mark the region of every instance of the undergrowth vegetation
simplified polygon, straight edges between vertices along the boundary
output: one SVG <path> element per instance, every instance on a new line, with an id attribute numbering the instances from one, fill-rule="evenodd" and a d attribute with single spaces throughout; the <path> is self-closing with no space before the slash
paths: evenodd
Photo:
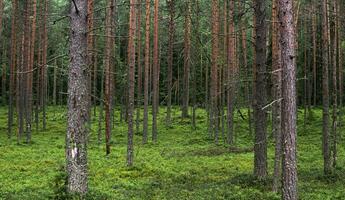
<path id="1" fill-rule="evenodd" d="M 134 167 L 128 168 L 125 163 L 127 126 L 125 122 L 120 122 L 117 111 L 115 120 L 112 138 L 112 153 L 106 158 L 104 141 L 99 145 L 97 139 L 98 117 L 93 117 L 92 130 L 89 139 L 88 151 L 89 173 L 89 184 L 90 192 L 85 199 L 166 199 L 170 200 L 197 199 L 257 199 L 280 199 L 280 195 L 271 192 L 271 175 L 273 170 L 274 148 L 272 136 L 268 133 L 270 143 L 268 152 L 269 160 L 270 177 L 266 180 L 257 180 L 252 176 L 253 166 L 252 137 L 248 131 L 247 122 L 240 117 L 236 117 L 236 132 L 235 147 L 229 147 L 221 142 L 218 146 L 209 138 L 206 123 L 207 119 L 204 110 L 198 110 L 197 125 L 194 131 L 188 120 L 181 120 L 178 108 L 173 111 L 173 123 L 171 127 L 166 127 L 164 122 L 165 116 L 165 108 L 160 107 L 158 143 L 142 145 L 141 133 L 135 135 L 135 154 Z M 14 135 L 11 140 L 7 140 L 7 108 L 0 108 L 0 199 L 79 199 L 67 195 L 65 185 L 66 175 L 64 171 L 65 159 L 65 149 L 66 118 L 65 107 L 50 107 L 48 113 L 48 125 L 47 130 L 34 132 L 32 144 L 18 143 Z M 338 167 L 330 177 L 323 176 L 323 166 L 321 150 L 321 110 L 315 109 L 306 126 L 303 125 L 303 112 L 299 112 L 298 143 L 298 174 L 299 178 L 298 187 L 300 199 L 345 199 L 345 170 L 344 147 L 343 142 L 339 142 Z"/>

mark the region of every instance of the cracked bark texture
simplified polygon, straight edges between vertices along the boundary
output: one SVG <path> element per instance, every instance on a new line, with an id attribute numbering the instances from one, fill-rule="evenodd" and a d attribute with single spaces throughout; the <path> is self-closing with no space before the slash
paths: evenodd
<path id="1" fill-rule="evenodd" d="M 82 195 L 87 193 L 88 189 L 87 180 L 87 137 L 89 128 L 87 127 L 88 121 L 88 109 L 89 104 L 88 99 L 88 84 L 87 45 L 87 0 L 75 0 L 71 2 L 70 15 L 70 25 L 71 29 L 70 34 L 70 62 L 68 78 L 68 120 L 66 142 L 66 149 L 67 171 L 68 176 L 67 185 L 68 192 Z"/>
<path id="2" fill-rule="evenodd" d="M 294 200 L 298 199 L 297 188 L 297 182 L 296 141 L 297 134 L 296 133 L 297 122 L 296 93 L 296 78 L 295 33 L 294 19 L 293 2 L 292 0 L 278 0 L 279 10 L 280 36 L 281 54 L 282 76 L 283 78 L 282 83 L 282 95 L 283 99 L 282 104 L 282 126 L 283 148 L 282 179 L 282 199 L 287 200 Z"/>
<path id="3" fill-rule="evenodd" d="M 265 109 L 263 109 L 267 102 L 267 80 L 266 53 L 267 51 L 266 46 L 267 34 L 266 9 L 267 7 L 266 0 L 254 0 L 255 20 L 255 62 L 255 69 L 254 82 L 255 86 L 253 102 L 254 114 L 255 141 L 254 148 L 254 174 L 257 178 L 261 179 L 267 177 L 267 140 L 266 136 L 267 128 L 267 114 Z"/>

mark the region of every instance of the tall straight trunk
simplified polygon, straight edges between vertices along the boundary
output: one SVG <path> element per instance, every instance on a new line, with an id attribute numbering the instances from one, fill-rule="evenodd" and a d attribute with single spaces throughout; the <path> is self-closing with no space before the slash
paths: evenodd
<path id="1" fill-rule="evenodd" d="M 188 116 L 189 102 L 189 97 L 190 93 L 189 89 L 190 81 L 190 77 L 191 53 L 191 4 L 190 0 L 186 0 L 186 6 L 184 30 L 184 63 L 183 84 L 183 90 L 182 103 L 183 101 L 182 110 L 182 116 L 183 118 L 187 118 Z"/>
<path id="2" fill-rule="evenodd" d="M 25 124 L 26 142 L 30 144 L 31 138 L 31 118 L 30 114 L 31 112 L 30 108 L 29 95 L 29 85 L 30 79 L 29 77 L 31 73 L 28 71 L 30 71 L 30 67 L 31 61 L 30 62 L 31 36 L 30 24 L 31 6 L 31 0 L 29 0 L 25 2 L 23 15 L 23 22 L 24 20 L 23 27 L 23 38 L 22 61 L 22 77 L 20 87 L 21 92 L 19 94 L 22 100 L 20 103 L 23 109 L 20 109 L 19 112 L 23 112 Z"/>
<path id="3" fill-rule="evenodd" d="M 241 24 L 241 34 L 243 53 L 243 63 L 245 72 L 245 77 L 249 77 L 250 67 L 249 69 L 247 54 L 247 39 L 246 26 L 246 22 L 244 19 Z M 247 109 L 248 125 L 249 135 L 252 135 L 252 124 L 251 101 L 250 86 L 250 82 L 248 79 L 245 84 L 245 89 L 247 104 Z M 245 11 L 245 5 L 244 3 L 243 8 Z"/>
<path id="4" fill-rule="evenodd" d="M 7 66 L 5 62 L 3 62 L 2 65 L 2 79 L 1 90 L 2 94 L 1 98 L 1 102 L 3 105 L 7 105 L 6 92 L 7 75 Z M 2 56 L 2 60 L 4 61 L 6 60 L 7 52 L 4 46 Z"/>
<path id="5" fill-rule="evenodd" d="M 283 99 L 282 104 L 282 121 L 283 151 L 283 171 L 282 184 L 283 188 L 282 197 L 285 200 L 294 200 L 298 199 L 297 188 L 297 166 L 296 155 L 297 151 L 296 149 L 297 125 L 296 86 L 296 75 L 295 52 L 295 27 L 293 23 L 294 19 L 293 3 L 292 0 L 279 0 L 279 21 L 281 38 L 280 36 L 281 54 L 281 64 L 283 72 L 282 87 L 282 95 Z"/>
<path id="6" fill-rule="evenodd" d="M 228 144 L 232 144 L 233 143 L 234 131 L 234 112 L 235 90 L 236 84 L 235 85 L 236 69 L 236 57 L 236 52 L 235 48 L 236 44 L 235 32 L 234 15 L 235 6 L 233 0 L 229 0 L 229 21 L 228 42 L 228 47 L 227 68 L 227 102 L 227 140 Z"/>
<path id="7" fill-rule="evenodd" d="M 217 145 L 219 140 L 218 135 L 219 126 L 218 121 L 218 89 L 217 85 L 218 81 L 218 76 L 219 54 L 219 1 L 217 0 L 212 0 L 212 44 L 211 65 L 211 77 L 210 98 L 210 111 L 211 129 L 214 134 L 215 142 Z"/>
<path id="8" fill-rule="evenodd" d="M 255 59 L 256 63 L 255 80 L 255 86 L 253 103 L 254 111 L 255 134 L 254 157 L 254 175 L 259 178 L 265 178 L 267 174 L 267 141 L 266 137 L 267 125 L 267 114 L 265 109 L 263 109 L 267 102 L 267 94 L 266 59 L 267 26 L 266 21 L 266 0 L 255 0 L 254 8 L 255 12 L 255 30 L 256 28 L 255 47 L 256 57 Z"/>
<path id="9" fill-rule="evenodd" d="M 144 111 L 143 130 L 143 143 L 147 143 L 148 133 L 148 113 L 149 93 L 149 80 L 150 60 L 150 27 L 151 11 L 150 0 L 146 0 L 146 13 L 145 32 L 145 58 L 144 81 Z"/>
<path id="10" fill-rule="evenodd" d="M 19 144 L 22 138 L 24 130 L 24 111 L 25 107 L 24 102 L 25 104 L 24 93 L 24 82 L 23 84 L 24 76 L 24 72 L 23 74 L 24 68 L 25 51 L 24 48 L 25 39 L 24 36 L 24 32 L 23 30 L 21 37 L 21 44 L 20 48 L 21 56 L 17 59 L 21 61 L 18 62 L 18 68 L 17 72 L 18 72 L 16 88 L 17 108 L 17 121 L 18 125 L 17 142 Z"/>
<path id="11" fill-rule="evenodd" d="M 39 130 L 39 115 L 41 103 L 41 85 L 42 79 L 41 81 L 42 62 L 42 41 L 40 40 L 38 40 L 37 49 L 37 60 L 36 79 L 36 88 L 35 115 L 35 120 L 36 132 L 40 131 Z M 40 25 L 42 21 L 43 9 L 44 6 L 41 4 L 44 4 L 40 2 L 39 4 L 38 13 L 38 22 Z M 38 37 L 41 38 L 42 38 L 42 26 L 38 26 Z"/>
<path id="12" fill-rule="evenodd" d="M 322 59 L 323 79 L 322 84 L 323 114 L 323 135 L 322 144 L 323 148 L 324 168 L 324 173 L 327 174 L 331 173 L 331 162 L 330 141 L 329 134 L 330 136 L 329 129 L 329 74 L 328 64 L 329 66 L 328 51 L 329 47 L 328 44 L 329 34 L 328 29 L 327 0 L 323 0 L 322 3 Z"/>
<path id="13" fill-rule="evenodd" d="M 220 89 L 220 99 L 219 101 L 221 109 L 220 108 L 221 126 L 221 130 L 222 136 L 224 143 L 227 143 L 225 133 L 227 124 L 226 119 L 224 108 L 225 105 L 226 107 L 227 91 L 227 78 L 228 68 L 227 64 L 228 58 L 228 29 L 228 6 L 227 1 L 224 1 L 223 8 L 223 19 L 222 17 L 223 23 L 223 38 L 222 36 L 223 41 L 223 45 L 222 54 L 223 52 L 222 63 L 219 74 L 220 76 L 220 85 L 219 83 Z"/>
<path id="14" fill-rule="evenodd" d="M 53 73 L 53 105 L 56 106 L 57 90 L 57 71 L 58 67 L 57 65 L 57 61 L 55 58 Z"/>
<path id="15" fill-rule="evenodd" d="M 46 114 L 47 94 L 47 83 L 48 85 L 47 76 L 47 60 L 48 40 L 47 22 L 48 18 L 48 1 L 44 0 L 43 11 L 43 36 L 42 49 L 43 47 L 42 54 L 42 60 L 41 79 L 41 93 L 40 91 L 41 97 L 41 105 L 43 114 L 42 119 L 43 126 L 43 130 L 46 130 Z"/>
<path id="16" fill-rule="evenodd" d="M 281 134 L 282 123 L 281 118 L 282 112 L 281 108 L 282 104 L 281 105 L 282 91 L 282 75 L 281 54 L 281 50 L 279 42 L 280 38 L 278 18 L 278 0 L 273 0 L 272 5 L 272 68 L 273 74 L 272 72 L 273 92 L 272 90 L 273 96 L 273 101 L 277 101 L 275 102 L 272 108 L 272 127 L 273 135 L 275 139 L 275 156 L 274 163 L 273 186 L 273 191 L 278 192 L 280 182 L 281 172 L 281 157 L 282 151 Z"/>
<path id="17" fill-rule="evenodd" d="M 141 37 L 142 31 L 141 33 L 142 9 L 142 0 L 138 0 L 137 3 L 138 7 L 137 8 L 137 26 L 136 30 L 137 44 L 137 56 L 138 76 L 137 97 L 137 101 L 136 120 L 136 132 L 139 133 L 140 131 L 140 122 L 141 114 L 140 114 L 142 103 L 142 59 L 141 61 L 142 54 L 141 56 L 142 50 L 142 42 Z"/>
<path id="18" fill-rule="evenodd" d="M 332 93 L 333 99 L 332 120 L 332 130 L 333 138 L 332 136 L 333 142 L 332 150 L 333 162 L 333 168 L 335 168 L 337 163 L 337 144 L 338 136 L 337 132 L 338 120 L 337 122 L 338 114 L 338 108 L 337 106 L 338 100 L 337 75 L 337 55 L 338 50 L 337 45 L 338 35 L 338 31 L 337 17 L 338 19 L 337 12 L 337 1 L 333 1 L 333 30 L 332 51 L 332 63 L 333 67 L 332 74 L 332 83 L 333 89 Z"/>
<path id="19" fill-rule="evenodd" d="M 93 63 L 93 40 L 93 36 L 92 29 L 93 31 L 94 5 L 94 0 L 88 0 L 87 5 L 87 58 L 89 69 L 90 69 L 88 73 L 88 87 L 89 95 L 88 100 L 90 104 L 88 109 L 89 109 L 89 127 L 91 130 L 91 114 L 93 101 L 92 94 L 92 71 L 93 73 L 92 67 L 94 66 Z M 95 93 L 94 96 L 96 96 Z"/>
<path id="20" fill-rule="evenodd" d="M 36 36 L 36 26 L 37 6 L 37 0 L 32 0 L 32 12 L 30 17 L 31 21 L 31 37 L 30 42 L 29 57 L 28 76 L 27 84 L 28 90 L 28 103 L 27 107 L 28 111 L 27 128 L 28 133 L 27 133 L 29 137 L 27 142 L 31 142 L 31 130 L 32 124 L 31 126 L 32 119 L 32 115 L 33 95 L 33 81 L 34 61 L 35 48 Z"/>
<path id="21" fill-rule="evenodd" d="M 308 41 L 307 38 L 308 33 L 307 32 L 307 19 L 304 19 L 303 25 L 303 29 L 301 31 L 302 34 L 304 34 L 303 39 L 304 37 L 304 41 L 303 52 L 304 53 L 303 60 L 303 64 L 304 68 L 303 71 L 304 75 L 303 85 L 303 102 L 304 112 L 303 127 L 305 131 L 306 129 L 307 119 L 307 115 L 308 97 L 308 76 L 307 78 L 308 73 L 307 60 L 308 60 L 307 41 Z"/>
<path id="22" fill-rule="evenodd" d="M 6 79 L 7 67 L 5 63 L 5 52 L 6 52 L 5 48 L 5 44 L 3 44 L 2 47 L 2 49 L 0 49 L 0 53 L 2 51 L 3 58 L 2 59 L 2 66 L 1 65 L 0 67 L 2 67 L 2 76 L 1 74 L 2 79 L 1 90 L 2 94 L 1 95 L 1 103 L 4 105 L 6 105 Z M 2 38 L 2 25 L 3 15 L 4 7 L 3 0 L 0 0 L 0 38 Z"/>
<path id="23" fill-rule="evenodd" d="M 70 15 L 70 25 L 71 29 L 70 34 L 70 63 L 68 77 L 68 119 L 66 143 L 67 177 L 67 189 L 69 193 L 75 193 L 81 195 L 86 194 L 88 190 L 87 177 L 87 140 L 89 128 L 88 127 L 88 108 L 89 104 L 88 99 L 88 77 L 87 73 L 88 69 L 87 62 L 87 34 L 85 34 L 87 30 L 87 0 L 76 0 L 71 2 Z"/>
<path id="24" fill-rule="evenodd" d="M 130 4 L 129 25 L 129 30 L 128 51 L 128 68 L 129 80 L 128 87 L 129 85 L 128 92 L 128 126 L 128 133 L 127 154 L 127 166 L 132 166 L 133 164 L 134 151 L 133 142 L 133 125 L 134 103 L 135 81 L 135 56 L 136 58 L 135 49 L 135 44 L 136 22 L 136 0 L 130 0 Z"/>
<path id="25" fill-rule="evenodd" d="M 98 142 L 99 146 L 101 144 L 102 136 L 102 130 L 103 118 L 104 104 L 104 100 L 103 102 L 104 96 L 104 82 L 105 70 L 103 67 L 101 75 L 101 82 L 102 84 L 100 86 L 100 99 L 99 108 L 98 125 Z"/>
<path id="26" fill-rule="evenodd" d="M 13 98 L 15 94 L 14 92 L 15 88 L 15 84 L 16 76 L 15 74 L 16 70 L 16 62 L 17 58 L 16 54 L 17 44 L 17 14 L 18 4 L 17 0 L 13 0 L 12 3 L 12 9 L 11 30 L 11 45 L 10 72 L 9 93 L 8 120 L 8 138 L 11 138 L 12 134 L 12 129 L 14 113 L 14 103 L 15 99 Z"/>
<path id="27" fill-rule="evenodd" d="M 173 56 L 174 46 L 175 28 L 175 24 L 174 20 L 175 16 L 175 0 L 167 0 L 167 4 L 169 8 L 169 25 L 168 54 L 168 78 L 167 83 L 168 83 L 167 87 L 168 91 L 167 102 L 167 111 L 166 122 L 167 126 L 171 126 L 171 111 L 172 95 L 172 91 L 173 66 L 173 60 L 174 62 Z"/>
<path id="28" fill-rule="evenodd" d="M 94 116 L 96 116 L 97 100 L 97 93 L 98 83 L 97 85 L 98 81 L 98 55 L 96 52 L 93 57 L 94 57 L 93 64 L 93 95 L 95 96 L 94 99 Z M 100 97 L 101 101 L 103 101 L 103 97 Z M 103 85 L 103 81 L 102 80 L 101 85 Z"/>
<path id="29" fill-rule="evenodd" d="M 316 16 L 315 12 L 316 10 L 314 4 L 312 4 L 312 34 L 313 52 L 313 105 L 316 106 L 317 102 L 317 45 L 316 28 Z"/>
<path id="30" fill-rule="evenodd" d="M 0 0 L 0 39 L 2 36 L 2 23 L 3 17 L 4 5 L 3 0 Z"/>
<path id="31" fill-rule="evenodd" d="M 159 64 L 158 59 L 159 50 L 158 41 L 159 37 L 158 35 L 159 21 L 158 17 L 159 13 L 159 2 L 158 0 L 154 0 L 154 21 L 153 42 L 153 90 L 152 99 L 153 97 L 152 106 L 152 113 L 153 117 L 152 126 L 152 138 L 153 142 L 157 142 L 157 118 L 159 95 L 158 87 L 159 81 Z"/>
<path id="32" fill-rule="evenodd" d="M 343 11 L 343 7 L 341 5 L 340 0 L 338 2 L 338 12 L 337 10 L 338 16 L 337 21 L 338 29 L 337 27 L 338 35 L 338 42 L 337 40 L 338 46 L 338 81 L 339 87 L 338 85 L 339 95 L 339 114 L 338 127 L 340 127 L 339 130 L 339 135 L 341 135 L 341 129 L 343 125 L 342 119 L 343 113 L 343 58 L 342 41 L 341 39 L 343 35 L 343 33 L 339 28 L 341 21 L 339 14 L 340 13 Z"/>
<path id="33" fill-rule="evenodd" d="M 196 68 L 197 65 L 201 65 L 201 61 L 197 59 L 195 64 L 192 65 L 192 75 L 193 81 L 192 86 L 193 90 L 192 103 L 192 126 L 195 131 L 196 127 L 196 111 L 198 106 L 197 105 L 197 92 L 198 94 L 197 85 L 198 80 Z M 195 30 L 194 34 L 196 35 L 196 45 L 195 57 L 198 57 L 198 55 L 202 54 L 202 50 L 200 40 L 200 7 L 199 0 L 195 0 L 193 3 L 195 4 L 196 15 Z M 202 80 L 201 79 L 201 82 L 202 84 Z M 201 78 L 202 79 L 202 75 Z"/>
<path id="34" fill-rule="evenodd" d="M 112 62 L 113 42 L 113 31 L 112 24 L 113 14 L 114 4 L 113 0 L 107 0 L 106 17 L 105 25 L 106 29 L 105 52 L 104 63 L 105 71 L 104 69 L 105 75 L 105 92 L 104 96 L 105 110 L 105 130 L 106 138 L 105 136 L 106 142 L 106 155 L 110 154 L 111 143 L 111 116 L 112 104 L 111 100 L 112 92 L 112 72 L 113 74 L 112 66 Z"/>

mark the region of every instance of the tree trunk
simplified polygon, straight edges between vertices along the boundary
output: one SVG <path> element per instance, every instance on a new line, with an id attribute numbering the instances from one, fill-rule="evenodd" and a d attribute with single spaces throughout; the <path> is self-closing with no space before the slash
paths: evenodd
<path id="1" fill-rule="evenodd" d="M 316 28 L 316 16 L 315 12 L 316 10 L 314 4 L 312 4 L 312 33 L 313 51 L 313 103 L 314 107 L 316 106 L 317 102 L 317 45 Z"/>
<path id="2" fill-rule="evenodd" d="M 112 66 L 112 62 L 113 42 L 113 29 L 112 25 L 113 14 L 114 4 L 113 0 L 108 0 L 107 2 L 106 15 L 106 19 L 105 24 L 106 28 L 105 53 L 104 61 L 105 65 L 105 92 L 104 96 L 105 110 L 105 118 L 106 150 L 106 155 L 109 155 L 111 150 L 111 127 L 112 129 L 111 122 L 111 118 L 112 104 L 111 100 L 112 92 L 112 72 L 113 74 Z"/>
<path id="3" fill-rule="evenodd" d="M 130 4 L 129 25 L 129 30 L 128 51 L 128 68 L 129 80 L 128 87 L 129 85 L 128 92 L 128 126 L 128 134 L 127 155 L 127 166 L 132 166 L 133 164 L 134 151 L 133 146 L 133 122 L 134 106 L 134 102 L 135 80 L 135 56 L 136 58 L 135 49 L 135 43 L 136 21 L 136 0 L 130 0 Z"/>
<path id="4" fill-rule="evenodd" d="M 332 130 L 333 138 L 332 136 L 333 142 L 332 150 L 333 162 L 333 168 L 335 168 L 337 163 L 337 142 L 338 138 L 337 131 L 338 121 L 337 123 L 338 113 L 338 108 L 337 106 L 338 100 L 337 75 L 337 44 L 338 32 L 337 17 L 338 19 L 337 12 L 337 3 L 335 0 L 333 3 L 333 30 L 332 51 L 332 63 L 333 67 L 332 74 L 333 89 L 332 93 L 333 97 L 332 121 Z"/>
<path id="5" fill-rule="evenodd" d="M 323 104 L 323 142 L 322 140 L 323 146 L 324 168 L 324 173 L 327 174 L 331 173 L 331 155 L 330 151 L 329 124 L 329 76 L 328 61 L 329 63 L 328 56 L 328 48 L 329 50 L 328 42 L 329 36 L 328 27 L 327 4 L 327 0 L 323 0 L 322 5 L 322 65 L 323 73 L 322 90 L 323 96 L 322 94 Z"/>
<path id="6" fill-rule="evenodd" d="M 2 49 L 2 52 L 3 57 L 2 62 L 2 73 L 1 78 L 2 76 L 1 93 L 2 91 L 1 98 L 1 103 L 3 103 L 3 105 L 6 105 L 6 75 L 7 71 L 6 69 L 7 67 L 5 63 L 5 44 L 3 44 L 1 50 L 0 48 L 0 53 Z M 3 13 L 4 7 L 3 0 L 0 0 L 0 38 L 2 38 L 2 23 Z"/>
<path id="7" fill-rule="evenodd" d="M 211 129 L 214 134 L 215 143 L 218 144 L 219 139 L 218 136 L 219 125 L 218 122 L 218 88 L 217 86 L 218 82 L 218 76 L 219 54 L 219 1 L 217 0 L 212 0 L 212 44 L 211 65 L 211 77 L 210 98 L 210 111 Z"/>
<path id="8" fill-rule="evenodd" d="M 190 72 L 191 58 L 190 54 L 191 48 L 191 4 L 190 0 L 187 0 L 186 3 L 185 21 L 184 34 L 184 63 L 183 84 L 183 94 L 182 99 L 183 103 L 182 108 L 182 118 L 188 118 L 189 100 L 189 93 L 190 93 L 189 89 L 190 81 L 189 82 L 190 76 Z"/>
<path id="9" fill-rule="evenodd" d="M 339 28 L 341 21 L 339 14 L 338 15 L 337 21 L 338 28 L 337 27 L 338 34 L 338 72 L 339 96 L 339 118 L 338 123 L 339 131 L 339 135 L 341 135 L 343 124 L 342 120 L 343 112 L 343 58 L 342 41 L 341 39 L 343 35 L 341 29 L 338 29 Z M 341 13 L 343 10 L 339 0 L 338 3 L 338 13 L 339 13 Z"/>
<path id="10" fill-rule="evenodd" d="M 266 9 L 266 0 L 255 0 L 254 11 L 255 9 L 255 30 L 256 28 L 255 47 L 256 56 L 255 61 L 256 61 L 255 80 L 255 85 L 253 105 L 254 109 L 255 136 L 254 155 L 254 174 L 258 179 L 266 178 L 267 172 L 267 141 L 266 137 L 267 125 L 267 115 L 266 110 L 263 109 L 267 102 L 267 91 L 266 84 L 267 86 L 266 67 L 266 42 L 267 38 Z"/>
<path id="11" fill-rule="evenodd" d="M 304 131 L 306 130 L 307 120 L 307 116 L 308 94 L 308 79 L 307 74 L 308 76 L 307 59 L 308 61 L 307 55 L 308 57 L 307 44 L 308 40 L 307 37 L 308 33 L 307 32 L 307 27 L 306 20 L 305 18 L 303 24 L 303 28 L 301 31 L 303 34 L 304 41 L 303 54 L 304 52 L 303 60 L 304 64 L 303 62 L 304 69 L 303 70 L 304 75 L 303 86 L 304 86 L 303 91 L 304 94 L 302 95 L 304 96 L 303 100 L 304 112 L 303 127 Z"/>
<path id="12" fill-rule="evenodd" d="M 172 87 L 173 67 L 173 63 L 174 59 L 173 58 L 174 46 L 175 28 L 175 24 L 174 20 L 175 16 L 175 0 L 167 0 L 167 4 L 169 8 L 169 25 L 168 54 L 168 85 L 167 108 L 166 124 L 169 126 L 171 125 L 171 112 L 172 94 Z"/>
<path id="13" fill-rule="evenodd" d="M 157 142 L 157 115 L 158 109 L 159 93 L 158 89 L 159 79 L 159 66 L 158 59 L 159 53 L 158 38 L 159 40 L 158 32 L 159 24 L 158 20 L 159 10 L 159 2 L 158 0 L 154 0 L 154 21 L 153 50 L 153 90 L 152 99 L 153 97 L 152 106 L 152 113 L 153 117 L 152 126 L 152 138 L 153 142 Z"/>
<path id="14" fill-rule="evenodd" d="M 22 59 L 21 73 L 22 73 L 20 81 L 20 88 L 19 86 L 20 92 L 20 98 L 21 100 L 20 105 L 22 109 L 18 110 L 21 114 L 19 115 L 24 117 L 21 121 L 25 121 L 25 123 L 26 143 L 30 143 L 31 139 L 31 118 L 30 114 L 31 112 L 30 108 L 29 95 L 30 91 L 29 87 L 30 77 L 29 79 L 30 73 L 30 67 L 31 63 L 30 59 L 31 41 L 30 21 L 31 9 L 31 1 L 29 0 L 25 2 L 23 16 L 23 37 Z M 19 133 L 22 134 L 23 132 Z"/>
<path id="15" fill-rule="evenodd" d="M 57 90 L 57 67 L 58 69 L 56 58 L 55 60 L 53 72 L 53 105 L 56 106 L 56 100 L 57 94 L 56 96 Z"/>
<path id="16" fill-rule="evenodd" d="M 275 156 L 274 163 L 273 186 L 273 191 L 277 193 L 280 184 L 281 170 L 281 153 L 282 155 L 281 132 L 282 125 L 281 116 L 282 112 L 281 108 L 282 88 L 282 77 L 281 54 L 281 50 L 279 42 L 280 38 L 278 18 L 278 0 L 273 0 L 272 5 L 272 68 L 273 74 L 272 72 L 273 92 L 272 90 L 273 96 L 273 101 L 277 101 L 275 102 L 272 108 L 272 125 L 273 135 L 275 139 Z"/>
<path id="17" fill-rule="evenodd" d="M 296 79 L 295 48 L 295 27 L 293 23 L 294 19 L 293 8 L 293 4 L 292 0 L 279 0 L 279 19 L 280 27 L 281 63 L 283 72 L 281 76 L 286 77 L 282 81 L 282 95 L 283 99 L 282 104 L 282 121 L 283 151 L 283 174 L 282 183 L 283 187 L 282 198 L 285 200 L 294 200 L 298 199 L 297 190 L 297 177 L 296 146 L 297 128 L 296 118 L 297 114 L 296 97 Z"/>
<path id="18" fill-rule="evenodd" d="M 67 175 L 68 173 L 67 186 L 68 192 L 82 195 L 86 194 L 88 190 L 87 177 L 87 140 L 89 128 L 88 127 L 88 108 L 89 104 L 88 99 L 88 83 L 87 48 L 87 34 L 85 34 L 87 30 L 87 0 L 75 0 L 71 2 L 70 15 L 70 25 L 71 29 L 70 36 L 71 40 L 70 47 L 70 62 L 68 81 L 68 121 L 66 143 Z"/>
<path id="19" fill-rule="evenodd" d="M 101 75 L 101 82 L 102 84 L 100 86 L 100 99 L 99 108 L 98 125 L 98 142 L 99 146 L 101 144 L 102 136 L 102 130 L 103 118 L 104 102 L 104 86 L 103 82 L 104 84 L 105 69 L 103 68 Z"/>
<path id="20" fill-rule="evenodd" d="M 8 118 L 8 138 L 11 138 L 12 134 L 12 129 L 14 113 L 14 104 L 15 98 L 14 100 L 15 92 L 14 94 L 16 75 L 15 76 L 16 68 L 16 63 L 17 57 L 16 53 L 17 45 L 17 16 L 18 4 L 17 0 L 13 0 L 12 3 L 12 7 L 11 34 L 11 57 L 10 72 L 9 93 L 9 97 Z"/>
<path id="21" fill-rule="evenodd" d="M 92 126 L 91 117 L 92 105 L 93 101 L 92 96 L 92 67 L 94 66 L 93 63 L 93 34 L 92 30 L 93 31 L 94 5 L 94 0 L 88 0 L 87 5 L 87 58 L 88 63 L 87 63 L 90 69 L 88 75 L 88 87 L 89 95 L 88 100 L 90 104 L 89 107 L 89 127 L 91 131 L 91 124 Z"/>
<path id="22" fill-rule="evenodd" d="M 233 144 L 234 130 L 234 113 L 235 89 L 236 85 L 235 83 L 236 71 L 235 67 L 236 68 L 235 64 L 236 62 L 235 58 L 236 52 L 235 48 L 236 44 L 235 32 L 234 15 L 234 11 L 235 7 L 234 4 L 234 0 L 230 0 L 229 3 L 229 24 L 228 39 L 228 43 L 227 72 L 227 81 L 226 86 L 227 84 L 227 127 L 227 143 L 229 144 Z"/>
<path id="23" fill-rule="evenodd" d="M 1 101 L 3 105 L 7 105 L 6 92 L 7 75 L 7 66 L 5 62 L 2 63 L 2 77 L 1 92 L 2 92 Z M 7 52 L 5 49 L 5 47 L 3 48 L 2 59 L 4 61 L 5 60 L 7 55 L 6 56 Z"/>
<path id="24" fill-rule="evenodd" d="M 146 0 L 146 8 L 145 37 L 145 60 L 144 79 L 144 111 L 143 130 L 143 144 L 147 143 L 148 133 L 148 112 L 149 92 L 149 80 L 150 60 L 150 16 L 151 11 L 150 0 Z"/>
<path id="25" fill-rule="evenodd" d="M 32 19 L 31 30 L 31 36 L 30 43 L 29 56 L 28 77 L 27 85 L 28 89 L 28 95 L 27 99 L 28 103 L 27 107 L 28 111 L 27 127 L 28 141 L 26 142 L 31 142 L 31 134 L 32 124 L 31 126 L 32 121 L 33 93 L 33 78 L 34 64 L 34 60 L 36 36 L 36 26 L 37 6 L 37 0 L 32 0 L 32 14 L 30 17 L 31 21 Z"/>
<path id="26" fill-rule="evenodd" d="M 140 122 L 141 114 L 140 114 L 142 103 L 142 62 L 141 58 L 142 46 L 141 34 L 141 30 L 142 6 L 142 0 L 138 0 L 137 5 L 138 3 L 137 12 L 137 33 L 136 31 L 137 37 L 137 55 L 138 77 L 137 96 L 136 125 L 136 132 L 139 133 L 140 131 Z"/>
<path id="27" fill-rule="evenodd" d="M 3 15 L 4 7 L 3 0 L 0 0 L 0 39 L 2 36 L 2 25 Z"/>
<path id="28" fill-rule="evenodd" d="M 43 13 L 44 17 L 43 18 L 43 40 L 42 49 L 43 47 L 42 54 L 42 60 L 41 79 L 41 93 L 40 91 L 41 97 L 41 104 L 43 115 L 42 120 L 43 126 L 43 130 L 46 130 L 46 116 L 47 88 L 48 81 L 47 80 L 47 60 L 48 40 L 47 22 L 48 18 L 48 1 L 46 0 L 44 0 Z"/>

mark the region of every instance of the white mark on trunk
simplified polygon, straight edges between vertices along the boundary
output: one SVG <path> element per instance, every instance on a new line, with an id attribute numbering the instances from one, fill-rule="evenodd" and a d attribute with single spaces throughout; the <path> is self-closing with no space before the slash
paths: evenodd
<path id="1" fill-rule="evenodd" d="M 78 152 L 78 147 L 77 149 L 76 143 L 74 148 L 72 148 L 72 152 L 71 152 L 72 154 L 72 158 L 76 158 L 74 157 L 76 156 Z"/>

